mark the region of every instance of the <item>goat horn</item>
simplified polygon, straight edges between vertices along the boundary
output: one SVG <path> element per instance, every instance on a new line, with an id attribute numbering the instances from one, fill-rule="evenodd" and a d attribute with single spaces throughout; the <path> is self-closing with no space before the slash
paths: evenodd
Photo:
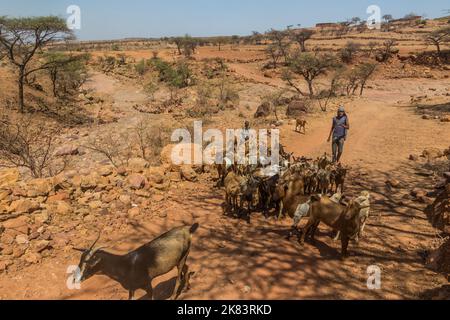
<path id="1" fill-rule="evenodd" d="M 91 251 L 97 243 L 101 236 L 101 232 L 99 232 L 99 234 L 95 241 L 94 242 L 89 249 L 89 251 Z"/>
<path id="2" fill-rule="evenodd" d="M 73 250 L 81 252 L 86 252 L 86 249 L 74 248 L 72 248 Z"/>

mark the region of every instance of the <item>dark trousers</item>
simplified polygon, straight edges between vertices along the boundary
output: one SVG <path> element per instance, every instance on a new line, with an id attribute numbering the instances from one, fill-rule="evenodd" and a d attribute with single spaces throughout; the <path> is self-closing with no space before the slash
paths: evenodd
<path id="1" fill-rule="evenodd" d="M 333 137 L 332 145 L 333 161 L 335 163 L 340 161 L 342 154 L 343 154 L 345 141 L 345 137 L 337 138 Z"/>

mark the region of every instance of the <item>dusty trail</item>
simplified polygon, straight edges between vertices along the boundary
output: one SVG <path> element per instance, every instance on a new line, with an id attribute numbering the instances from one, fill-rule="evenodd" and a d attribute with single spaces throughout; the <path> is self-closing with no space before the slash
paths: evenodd
<path id="1" fill-rule="evenodd" d="M 448 147 L 449 126 L 422 121 L 408 109 L 396 105 L 398 100 L 407 99 L 408 94 L 377 97 L 375 90 L 369 90 L 366 98 L 347 106 L 353 124 L 343 161 L 354 168 L 348 191 L 353 194 L 367 188 L 375 195 L 374 215 L 369 222 L 366 235 L 360 246 L 351 245 L 352 257 L 343 263 L 339 258 L 339 244 L 333 241 L 329 229 L 321 228 L 316 245 L 307 243 L 302 249 L 295 241 L 289 242 L 284 239 L 290 222 L 267 221 L 255 213 L 250 226 L 244 222 L 222 217 L 223 190 L 212 189 L 213 181 L 203 180 L 196 184 L 184 183 L 176 190 L 169 190 L 161 209 L 168 217 L 150 216 L 144 221 L 134 221 L 127 230 L 102 241 L 113 245 L 111 250 L 122 253 L 135 248 L 175 225 L 199 222 L 201 227 L 195 236 L 191 255 L 188 261 L 191 271 L 195 272 L 191 279 L 191 290 L 180 297 L 184 299 L 414 299 L 425 290 L 434 288 L 446 282 L 443 277 L 427 269 L 424 265 L 423 254 L 437 237 L 437 233 L 429 224 L 423 212 L 423 206 L 401 198 L 416 186 L 426 187 L 424 178 L 416 174 L 416 170 L 406 159 L 409 154 L 420 151 L 429 146 Z M 67 266 L 78 262 L 78 253 L 65 252 L 36 266 L 32 266 L 20 272 L 0 275 L 0 298 L 27 299 L 127 299 L 127 292 L 114 282 L 104 277 L 96 277 L 84 283 L 81 290 L 70 290 L 66 288 Z M 283 141 L 287 148 L 299 154 L 318 155 L 330 149 L 326 140 L 331 124 L 331 114 L 312 118 L 307 135 L 298 135 L 287 124 L 282 130 Z M 175 272 L 154 281 L 156 299 L 168 298 L 173 287 Z M 382 290 L 367 290 L 367 268 L 373 264 L 382 269 Z M 403 182 L 403 187 L 395 193 L 386 189 L 384 181 L 392 176 Z M 78 236 L 74 230 L 67 236 Z"/>

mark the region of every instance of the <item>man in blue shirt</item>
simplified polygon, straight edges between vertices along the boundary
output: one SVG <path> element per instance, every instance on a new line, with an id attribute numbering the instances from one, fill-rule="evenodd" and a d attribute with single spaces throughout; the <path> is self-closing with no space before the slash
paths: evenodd
<path id="1" fill-rule="evenodd" d="M 333 163 L 340 162 L 343 153 L 344 147 L 348 132 L 350 130 L 350 126 L 348 117 L 343 106 L 339 107 L 337 117 L 333 118 L 333 122 L 329 137 L 327 142 L 330 142 L 332 137 L 332 143 Z"/>

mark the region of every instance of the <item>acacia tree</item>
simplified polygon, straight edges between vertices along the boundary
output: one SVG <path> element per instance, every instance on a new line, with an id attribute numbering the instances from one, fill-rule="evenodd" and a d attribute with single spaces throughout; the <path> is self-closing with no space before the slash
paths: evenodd
<path id="1" fill-rule="evenodd" d="M 299 88 L 294 84 L 292 74 L 299 75 L 304 78 L 307 83 L 309 91 L 309 94 L 312 98 L 314 95 L 314 88 L 313 84 L 316 78 L 327 73 L 331 69 L 337 66 L 339 64 L 336 61 L 335 57 L 329 54 L 319 55 L 315 55 L 308 53 L 296 52 L 289 61 L 288 72 L 284 74 L 284 80 L 288 82 L 288 84 L 295 88 L 299 93 L 303 94 Z"/>
<path id="2" fill-rule="evenodd" d="M 182 55 L 182 51 L 181 50 L 183 46 L 184 42 L 184 38 L 180 37 L 177 37 L 173 39 L 173 43 L 177 46 L 178 54 L 181 55 Z"/>
<path id="3" fill-rule="evenodd" d="M 445 27 L 434 31 L 427 35 L 425 39 L 428 44 L 431 44 L 436 46 L 437 52 L 440 57 L 441 55 L 441 46 L 442 44 L 450 42 L 450 27 Z"/>
<path id="4" fill-rule="evenodd" d="M 301 52 L 306 52 L 306 41 L 310 39 L 313 36 L 314 32 L 313 30 L 306 29 L 302 29 L 299 31 L 292 31 L 290 35 L 291 40 L 299 44 Z"/>
<path id="5" fill-rule="evenodd" d="M 372 75 L 373 75 L 376 70 L 377 66 L 376 64 L 366 63 L 364 63 L 357 67 L 357 74 L 359 79 L 360 87 L 360 96 L 362 96 L 367 82 Z"/>
<path id="6" fill-rule="evenodd" d="M 252 35 L 251 37 L 254 42 L 255 45 L 260 45 L 262 40 L 263 40 L 263 35 L 257 31 L 252 31 Z"/>
<path id="7" fill-rule="evenodd" d="M 50 43 L 59 40 L 66 40 L 73 37 L 73 33 L 68 28 L 64 19 L 52 15 L 47 17 L 17 18 L 0 17 L 0 46 L 4 49 L 9 60 L 18 69 L 18 99 L 20 112 L 23 113 L 25 108 L 24 97 L 24 87 L 25 79 L 31 74 L 39 70 L 47 69 L 48 65 L 46 63 L 29 67 L 34 56 Z"/>
<path id="8" fill-rule="evenodd" d="M 50 52 L 45 54 L 46 62 L 46 70 L 52 83 L 52 91 L 54 97 L 60 97 L 59 93 L 65 94 L 79 89 L 84 84 L 87 79 L 86 62 L 90 59 L 89 55 L 78 55 L 74 56 L 68 55 L 58 52 Z"/>
<path id="9" fill-rule="evenodd" d="M 278 48 L 285 60 L 285 62 L 287 62 L 289 58 L 289 51 L 290 43 L 287 32 L 285 31 L 281 31 L 273 29 L 271 29 L 267 34 L 268 38 L 274 42 L 278 47 Z"/>
<path id="10" fill-rule="evenodd" d="M 276 69 L 278 65 L 278 62 L 282 55 L 282 54 L 279 49 L 279 47 L 275 44 L 271 44 L 267 46 L 266 51 L 266 52 L 272 60 L 272 64 L 274 69 Z"/>

